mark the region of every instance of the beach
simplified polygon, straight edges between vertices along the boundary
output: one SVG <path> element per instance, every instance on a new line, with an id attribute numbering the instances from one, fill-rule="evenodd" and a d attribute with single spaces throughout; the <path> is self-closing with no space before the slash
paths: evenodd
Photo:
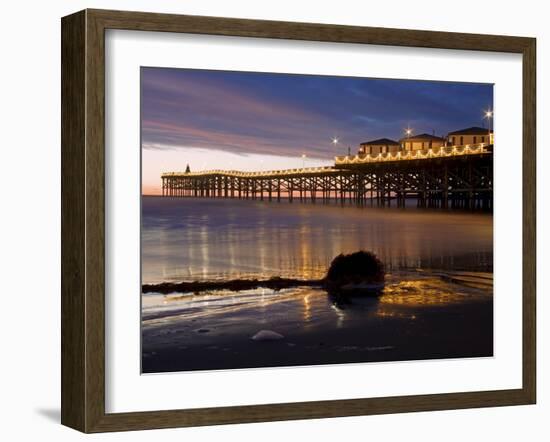
<path id="1" fill-rule="evenodd" d="M 263 203 L 250 201 L 183 199 L 143 197 L 142 284 L 189 281 L 226 281 L 232 279 L 283 277 L 309 280 L 323 277 L 334 255 L 368 249 L 376 253 L 387 267 L 386 283 L 381 296 L 333 297 L 320 287 L 300 286 L 279 289 L 257 288 L 235 291 L 223 289 L 168 293 L 142 293 L 142 373 L 196 370 L 225 369 L 473 357 L 492 357 L 493 350 L 492 216 L 485 214 L 442 212 L 411 209 L 378 209 L 321 205 Z"/>

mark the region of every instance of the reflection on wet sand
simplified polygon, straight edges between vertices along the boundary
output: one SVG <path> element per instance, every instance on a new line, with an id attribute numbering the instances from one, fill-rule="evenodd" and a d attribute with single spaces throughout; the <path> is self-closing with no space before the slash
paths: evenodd
<path id="1" fill-rule="evenodd" d="M 479 275 L 470 272 L 467 284 L 461 277 L 462 273 L 453 274 L 449 273 L 432 276 L 428 276 L 418 279 L 408 280 L 404 280 L 394 283 L 387 284 L 382 295 L 379 299 L 380 304 L 387 306 L 391 305 L 398 306 L 412 307 L 433 306 L 437 305 L 442 306 L 446 306 L 455 303 L 468 302 L 472 302 L 478 299 L 486 299 L 486 297 L 492 295 L 492 275 L 487 273 L 479 273 Z M 478 280 L 478 284 L 474 283 Z"/>
<path id="2" fill-rule="evenodd" d="M 176 326 L 179 321 L 190 321 L 206 317 L 223 316 L 245 320 L 252 320 L 258 309 L 265 311 L 274 310 L 280 305 L 284 306 L 288 321 L 298 321 L 306 325 L 313 322 L 323 322 L 332 317 L 336 322 L 336 327 L 341 327 L 349 314 L 364 317 L 374 316 L 416 319 L 417 313 L 421 314 L 423 308 L 442 307 L 479 301 L 486 301 L 492 297 L 492 286 L 487 283 L 487 273 L 480 274 L 479 278 L 485 280 L 485 288 L 474 288 L 445 281 L 451 274 L 443 276 L 432 276 L 416 275 L 417 279 L 395 280 L 402 277 L 413 278 L 413 274 L 391 275 L 381 296 L 333 296 L 320 289 L 301 287 L 276 291 L 268 289 L 257 289 L 238 292 L 225 291 L 203 292 L 197 294 L 143 295 L 143 322 L 145 327 L 164 326 L 169 323 Z M 469 273 L 473 279 L 475 274 Z"/>
<path id="3" fill-rule="evenodd" d="M 239 366 L 261 366 L 265 351 L 280 353 L 278 362 L 274 360 L 271 365 L 297 365 L 315 357 L 311 353 L 322 348 L 328 362 L 337 354 L 339 362 L 356 361 L 360 352 L 365 360 L 378 360 L 378 354 L 383 351 L 387 359 L 430 357 L 432 349 L 438 357 L 492 355 L 491 331 L 492 291 L 486 274 L 477 275 L 486 283 L 481 288 L 457 283 L 454 274 L 428 275 L 422 273 L 390 274 L 382 295 L 378 297 L 333 297 L 320 288 L 302 287 L 279 290 L 258 289 L 239 292 L 222 291 L 164 295 L 157 294 L 143 295 L 143 348 L 148 357 L 144 359 L 146 371 L 155 371 L 165 358 L 179 360 L 177 370 L 204 368 L 199 360 L 190 361 L 187 357 L 193 351 L 201 352 L 209 345 L 208 361 L 217 361 L 212 368 L 222 368 L 228 363 L 228 351 L 238 355 L 239 361 L 229 360 Z M 274 331 L 284 337 L 283 343 L 262 347 L 261 343 L 250 341 L 252 336 L 265 329 Z M 463 333 L 469 328 L 485 331 L 480 349 L 470 342 L 456 343 L 457 338 L 472 340 L 471 336 Z M 427 344 L 434 336 L 439 340 L 435 347 L 407 356 L 412 349 Z M 483 313 L 481 320 L 466 313 Z M 217 355 L 212 346 L 219 347 L 221 353 Z M 468 278 L 477 278 L 471 271 Z"/>

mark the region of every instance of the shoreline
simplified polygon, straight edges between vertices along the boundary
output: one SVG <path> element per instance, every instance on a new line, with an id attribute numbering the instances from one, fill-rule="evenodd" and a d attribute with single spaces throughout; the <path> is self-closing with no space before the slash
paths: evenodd
<path id="1" fill-rule="evenodd" d="M 261 288 L 268 288 L 276 291 L 287 288 L 300 287 L 314 287 L 323 288 L 325 279 L 304 280 L 291 278 L 272 277 L 272 278 L 263 280 L 253 279 L 236 279 L 224 281 L 204 281 L 182 282 L 166 282 L 155 284 L 142 284 L 142 293 L 156 293 L 165 294 L 181 292 L 198 292 L 212 290 L 219 290 L 240 291 Z"/>
<path id="2" fill-rule="evenodd" d="M 207 197 L 183 197 L 142 194 L 140 198 L 155 198 L 164 200 L 183 201 L 229 201 L 241 203 L 261 204 L 277 206 L 284 205 L 303 205 L 311 207 L 326 207 L 353 208 L 386 211 L 433 213 L 464 214 L 490 216 L 494 216 L 493 209 L 468 209 L 456 207 L 446 209 L 430 207 L 418 207 L 415 203 L 413 199 L 408 199 L 404 207 L 398 207 L 396 203 L 388 205 L 381 205 L 371 204 L 370 201 L 363 204 L 332 198 L 328 199 L 324 202 L 311 201 L 305 199 L 301 201 L 297 197 L 294 201 L 272 199 L 271 201 L 266 197 L 263 199 L 247 199 L 229 198 Z"/>
<path id="3" fill-rule="evenodd" d="M 306 287 L 319 288 L 329 292 L 325 278 L 319 279 L 309 279 L 287 278 L 275 276 L 268 279 L 242 279 L 194 281 L 166 282 L 142 284 L 142 294 L 156 293 L 160 294 L 185 293 L 192 293 L 208 291 L 226 291 L 236 292 L 261 288 L 271 289 L 275 291 L 289 288 Z M 436 277 L 446 282 L 469 285 L 470 279 L 475 278 L 473 286 L 477 286 L 485 280 L 492 285 L 492 269 L 469 270 L 471 269 L 456 270 L 451 272 L 438 269 L 429 271 L 420 269 L 406 269 L 401 272 L 408 275 L 415 273 L 419 275 Z M 364 288 L 371 293 L 373 289 L 378 291 L 379 287 Z M 392 272 L 387 275 L 392 276 L 399 272 Z M 491 277 L 481 276 L 490 274 Z"/>

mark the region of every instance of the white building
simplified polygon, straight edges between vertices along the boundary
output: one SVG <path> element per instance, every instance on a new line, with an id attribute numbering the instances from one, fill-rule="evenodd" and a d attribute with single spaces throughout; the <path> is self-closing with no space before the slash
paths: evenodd
<path id="1" fill-rule="evenodd" d="M 481 144 L 486 145 L 493 145 L 493 131 L 487 128 L 475 127 L 469 127 L 461 130 L 450 132 L 447 138 L 448 145 L 460 147 L 461 146 L 476 146 Z"/>
<path id="2" fill-rule="evenodd" d="M 419 150 L 434 149 L 446 146 L 446 139 L 425 133 L 422 134 L 411 136 L 404 138 L 400 140 L 401 150 L 404 151 L 414 151 Z"/>
<path id="3" fill-rule="evenodd" d="M 381 153 L 395 153 L 400 150 L 400 146 L 398 142 L 387 138 L 382 138 L 380 139 L 372 140 L 360 144 L 359 151 L 358 150 L 359 155 L 369 154 L 372 155 L 377 155 Z"/>

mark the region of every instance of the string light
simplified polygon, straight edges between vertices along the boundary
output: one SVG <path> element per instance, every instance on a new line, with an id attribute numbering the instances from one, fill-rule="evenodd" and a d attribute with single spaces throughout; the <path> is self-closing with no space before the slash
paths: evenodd
<path id="1" fill-rule="evenodd" d="M 465 146 L 460 148 L 455 146 L 451 148 L 447 147 L 441 147 L 436 150 L 430 149 L 424 151 L 418 150 L 414 152 L 414 156 L 409 150 L 405 155 L 400 152 L 371 155 L 372 154 L 349 156 L 335 156 L 335 165 L 371 163 L 393 161 L 407 161 L 413 159 L 418 159 L 437 158 L 487 153 L 486 144 L 481 142 L 477 147 Z M 225 170 L 219 169 L 187 173 L 181 172 L 167 172 L 162 174 L 161 177 L 197 177 L 209 175 L 220 175 L 236 177 L 258 177 L 281 176 L 301 174 L 332 173 L 339 173 L 341 171 L 331 166 L 322 166 L 318 167 L 250 172 Z M 306 158 L 304 153 L 301 158 Z"/>

